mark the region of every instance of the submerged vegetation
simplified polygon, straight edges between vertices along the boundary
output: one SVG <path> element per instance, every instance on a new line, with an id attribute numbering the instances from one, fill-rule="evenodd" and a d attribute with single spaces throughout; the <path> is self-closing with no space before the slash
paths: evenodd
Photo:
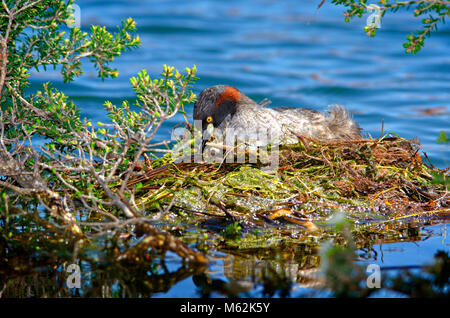
<path id="1" fill-rule="evenodd" d="M 74 27 L 67 35 L 62 29 L 70 19 L 69 3 L 53 0 L 25 1 L 4 1 L 0 13 L 0 93 L 0 296 L 58 296 L 77 295 L 81 289 L 67 289 L 67 269 L 70 264 L 78 264 L 82 278 L 82 296 L 145 296 L 168 290 L 172 284 L 191 276 L 205 297 L 214 291 L 227 295 L 236 295 L 248 291 L 248 287 L 208 278 L 205 265 L 220 251 L 227 251 L 234 277 L 244 276 L 252 267 L 264 286 L 263 294 L 288 296 L 292 276 L 307 286 L 324 285 L 312 275 L 320 266 L 318 251 L 321 244 L 331 239 L 336 245 L 370 250 L 375 243 L 418 238 L 422 235 L 421 226 L 440 222 L 449 214 L 448 169 L 438 169 L 421 156 L 419 142 L 388 134 L 377 139 L 325 142 L 299 136 L 299 143 L 279 149 L 277 169 L 267 169 L 261 164 L 239 163 L 175 163 L 171 154 L 170 142 L 152 142 L 161 125 L 196 100 L 191 88 L 196 79 L 196 67 L 186 69 L 184 74 L 166 65 L 158 79 L 151 79 L 145 70 L 129 81 L 137 97 L 134 105 L 125 100 L 120 107 L 106 101 L 104 108 L 111 122 L 94 124 L 80 117 L 80 111 L 69 98 L 49 84 L 44 84 L 38 92 L 27 92 L 31 69 L 43 70 L 47 66 L 59 67 L 66 82 L 71 82 L 82 73 L 80 60 L 87 59 L 95 65 L 101 78 L 116 77 L 118 73 L 107 65 L 126 49 L 135 49 L 139 44 L 133 19 L 126 19 L 115 34 L 94 25 L 89 35 Z M 335 213 L 343 214 L 351 226 L 350 234 L 343 234 L 335 224 Z M 165 265 L 166 258 L 179 260 L 179 270 L 170 272 Z M 286 270 L 280 275 L 271 260 L 279 262 Z M 267 261 L 263 268 L 258 268 L 260 258 Z"/>

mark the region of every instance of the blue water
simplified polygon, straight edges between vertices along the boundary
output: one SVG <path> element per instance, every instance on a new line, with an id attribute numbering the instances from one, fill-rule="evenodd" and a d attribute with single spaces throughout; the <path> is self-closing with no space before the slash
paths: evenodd
<path id="1" fill-rule="evenodd" d="M 142 43 L 141 49 L 126 53 L 112 64 L 121 72 L 117 79 L 102 81 L 96 77 L 96 70 L 85 61 L 84 65 L 85 75 L 70 84 L 63 84 L 59 75 L 53 72 L 32 74 L 32 88 L 37 88 L 43 81 L 51 81 L 73 99 L 85 115 L 94 122 L 107 120 L 102 105 L 106 99 L 118 105 L 122 100 L 134 98 L 129 79 L 145 68 L 154 78 L 161 72 L 163 64 L 172 65 L 181 70 L 196 64 L 199 80 L 194 88 L 195 94 L 210 85 L 223 84 L 233 85 L 257 101 L 269 98 L 274 106 L 298 106 L 324 110 L 329 104 L 341 104 L 349 108 L 367 136 L 379 137 L 384 119 L 384 132 L 392 132 L 406 138 L 418 138 L 434 165 L 442 168 L 450 166 L 450 145 L 436 143 L 440 131 L 450 132 L 450 27 L 444 25 L 425 42 L 425 48 L 416 55 L 406 55 L 402 46 L 408 34 L 420 29 L 420 19 L 412 17 L 411 13 L 386 14 L 375 38 L 368 38 L 363 31 L 366 17 L 344 23 L 343 8 L 327 2 L 317 11 L 318 0 L 293 0 L 273 1 L 269 0 L 225 1 L 169 1 L 99 1 L 79 0 L 82 30 L 88 31 L 91 24 L 104 25 L 113 31 L 123 18 L 135 18 Z M 419 265 L 430 261 L 435 251 L 440 248 L 448 250 L 448 238 L 443 239 L 443 225 L 433 228 L 439 238 L 418 243 L 394 243 L 391 252 L 385 250 L 382 266 Z M 161 296 L 195 296 L 195 288 L 190 280 L 186 279 Z M 169 138 L 172 127 L 184 119 L 179 115 L 164 125 L 157 135 L 158 140 Z M 437 115 L 426 116 L 423 109 L 440 108 Z M 402 252 L 394 251 L 399 245 Z"/>

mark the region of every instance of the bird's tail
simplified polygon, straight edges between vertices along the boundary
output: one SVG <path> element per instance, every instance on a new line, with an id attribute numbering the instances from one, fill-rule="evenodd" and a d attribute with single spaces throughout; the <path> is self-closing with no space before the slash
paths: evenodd
<path id="1" fill-rule="evenodd" d="M 334 132 L 337 138 L 352 139 L 357 139 L 361 138 L 361 129 L 357 123 L 351 118 L 347 110 L 343 106 L 339 105 L 331 105 L 328 110 L 329 116 L 327 117 L 328 125 L 329 129 Z"/>

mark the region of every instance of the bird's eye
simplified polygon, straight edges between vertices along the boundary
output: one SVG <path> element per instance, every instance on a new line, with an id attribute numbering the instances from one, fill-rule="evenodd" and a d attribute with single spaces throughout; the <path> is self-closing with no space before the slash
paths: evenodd
<path id="1" fill-rule="evenodd" d="M 206 119 L 206 121 L 207 123 L 211 123 L 213 120 L 212 116 L 208 116 Z"/>

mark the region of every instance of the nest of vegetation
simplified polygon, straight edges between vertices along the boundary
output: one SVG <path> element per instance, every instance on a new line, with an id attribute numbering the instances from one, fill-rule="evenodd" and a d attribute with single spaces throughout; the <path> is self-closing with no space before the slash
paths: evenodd
<path id="1" fill-rule="evenodd" d="M 419 152 L 420 146 L 418 142 L 397 137 L 331 142 L 323 142 L 302 136 L 298 144 L 283 147 L 279 153 L 279 167 L 268 172 L 259 164 L 228 164 L 168 163 L 165 158 L 153 162 L 153 167 L 145 175 L 130 181 L 129 186 L 139 185 L 137 205 L 144 205 L 149 213 L 165 210 L 171 213 L 159 213 L 159 219 L 175 220 L 179 218 L 181 224 L 203 225 L 223 235 L 238 229 L 240 241 L 235 245 L 244 248 L 247 243 L 254 247 L 269 244 L 262 234 L 266 228 L 271 243 L 277 244 L 273 237 L 289 237 L 296 240 L 304 240 L 316 235 L 323 236 L 330 228 L 330 220 L 336 212 L 341 212 L 361 230 L 381 234 L 386 238 L 402 230 L 414 223 L 423 225 L 438 222 L 449 215 L 450 200 L 446 187 L 447 169 L 442 170 L 423 162 Z M 245 228 L 248 235 L 241 235 Z M 258 233 L 254 237 L 248 233 Z M 233 240 L 229 240 L 228 245 L 232 245 Z M 252 238 L 245 241 L 246 236 Z"/>

